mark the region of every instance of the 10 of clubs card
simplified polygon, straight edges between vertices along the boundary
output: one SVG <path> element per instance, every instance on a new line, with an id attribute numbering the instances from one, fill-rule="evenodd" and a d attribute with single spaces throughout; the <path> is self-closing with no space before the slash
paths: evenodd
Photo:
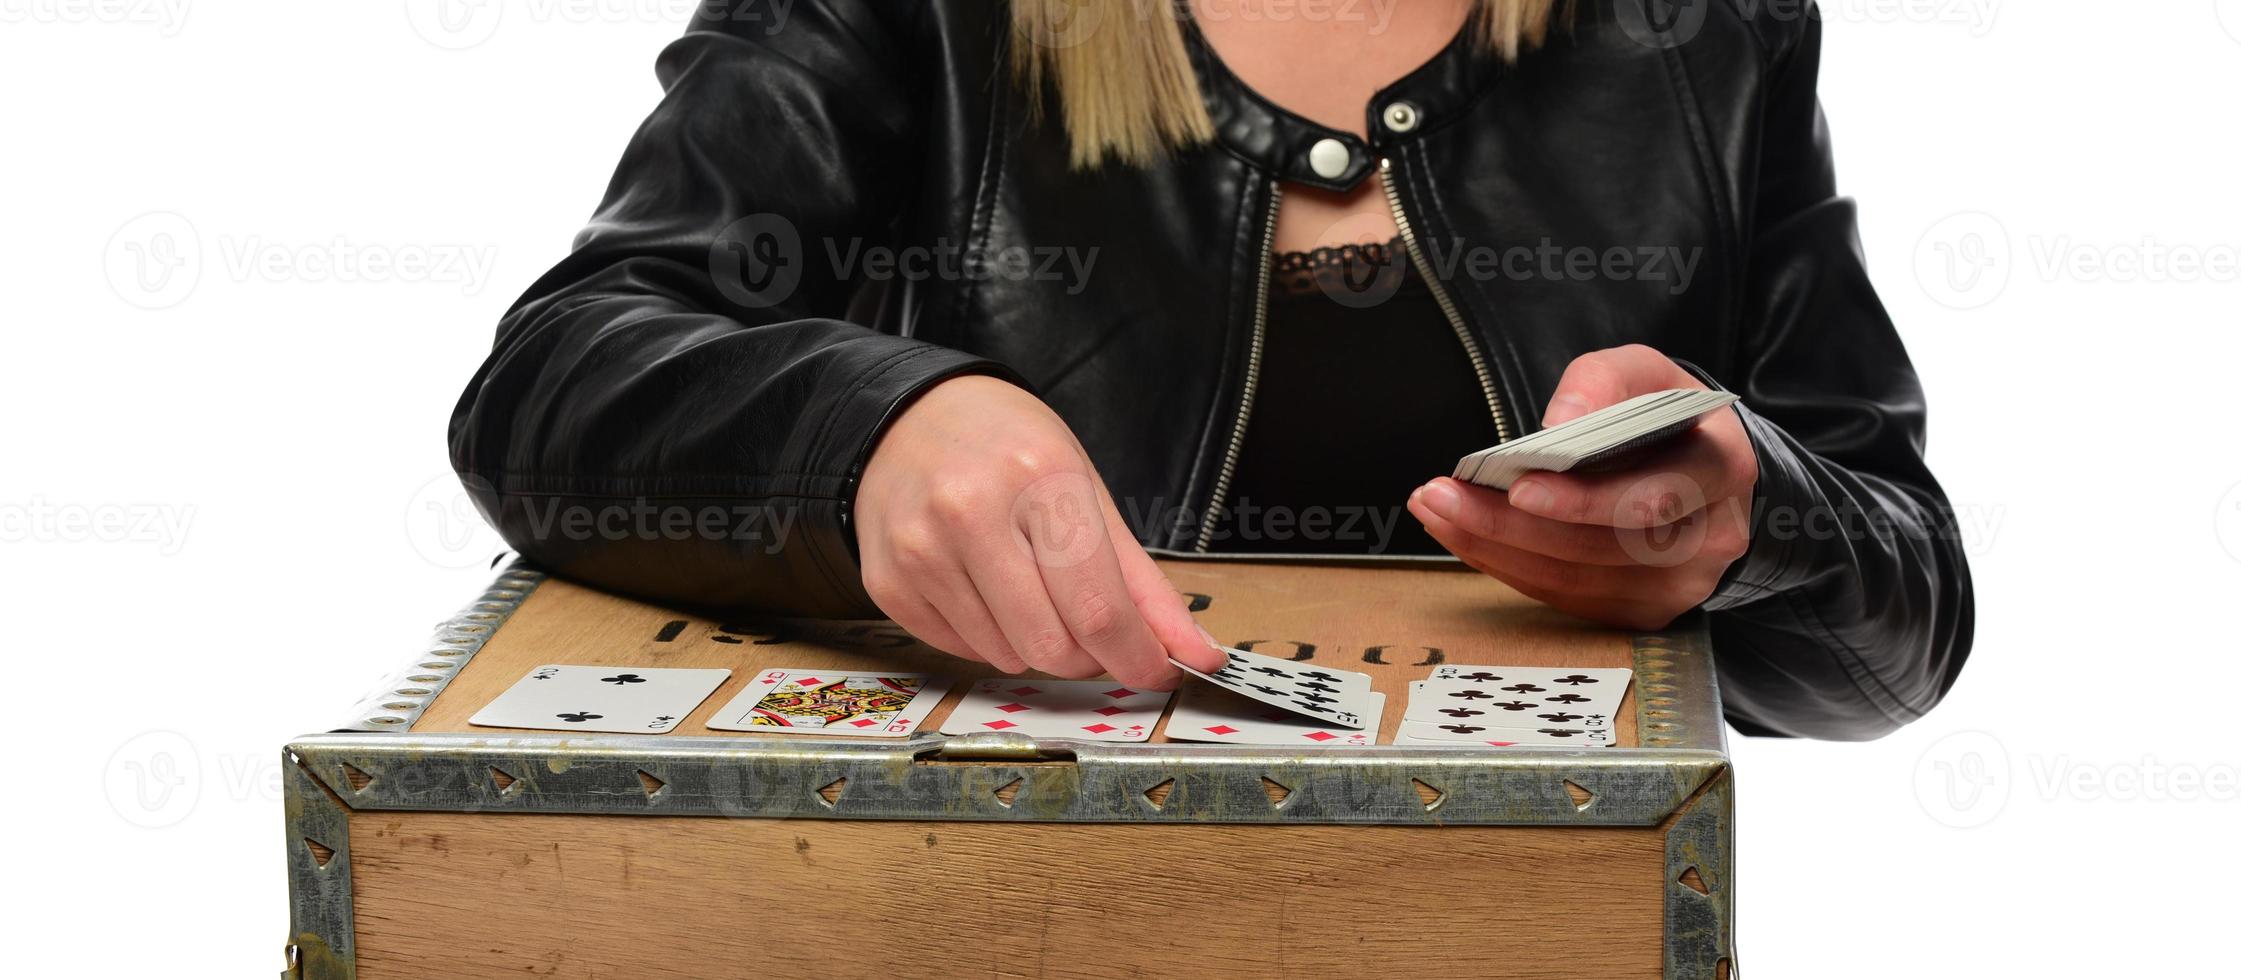
<path id="1" fill-rule="evenodd" d="M 860 674 L 821 668 L 776 668 L 761 672 L 708 722 L 708 728 L 720 730 L 869 737 L 901 737 L 913 732 L 948 691 L 953 681 L 945 676 L 912 673 Z"/>
<path id="2" fill-rule="evenodd" d="M 1171 660 L 1181 670 L 1244 697 L 1295 712 L 1330 725 L 1348 729 L 1361 729 L 1374 724 L 1371 706 L 1374 690 L 1369 676 L 1363 673 L 1296 663 L 1229 647 L 1219 647 L 1228 658 L 1223 667 L 1209 674 Z"/>
<path id="3" fill-rule="evenodd" d="M 535 669 L 468 719 L 475 726 L 546 730 L 654 734 L 670 732 L 730 676 L 728 668 L 625 668 L 576 665 L 544 665 Z"/>

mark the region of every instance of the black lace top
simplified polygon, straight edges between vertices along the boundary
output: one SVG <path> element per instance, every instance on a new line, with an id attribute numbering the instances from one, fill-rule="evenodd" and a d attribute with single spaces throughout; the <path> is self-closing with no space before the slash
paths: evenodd
<path id="1" fill-rule="evenodd" d="M 1430 479 L 1450 472 L 1458 458 L 1497 441 L 1491 415 L 1461 343 L 1398 239 L 1388 243 L 1280 254 L 1274 268 L 1262 363 L 1241 455 L 1211 546 L 1216 551 L 1345 554 L 1445 554 L 1405 507 L 1409 492 Z"/>

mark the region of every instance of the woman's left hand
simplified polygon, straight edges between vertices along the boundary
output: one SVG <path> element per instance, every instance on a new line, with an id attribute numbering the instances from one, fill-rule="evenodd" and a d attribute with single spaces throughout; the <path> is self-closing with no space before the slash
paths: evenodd
<path id="1" fill-rule="evenodd" d="M 1414 491 L 1407 506 L 1437 541 L 1466 563 L 1533 598 L 1575 615 L 1628 629 L 1658 629 L 1709 598 L 1728 567 L 1746 553 L 1750 543 L 1750 510 L 1760 467 L 1738 414 L 1722 410 L 1625 470 L 1594 474 L 1537 472 L 1518 480 L 1506 493 L 1441 477 Z M 1706 387 L 1693 376 L 1656 350 L 1636 345 L 1583 354 L 1568 366 L 1545 413 L 1545 423 L 1555 425 L 1635 396 L 1668 389 Z"/>

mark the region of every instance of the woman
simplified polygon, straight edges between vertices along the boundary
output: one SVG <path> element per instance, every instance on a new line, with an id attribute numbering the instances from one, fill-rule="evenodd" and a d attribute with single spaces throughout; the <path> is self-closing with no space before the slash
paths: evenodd
<path id="1" fill-rule="evenodd" d="M 1944 694 L 1966 655 L 1972 622 L 1967 572 L 1941 492 L 1922 461 L 1922 393 L 1864 272 L 1850 202 L 1837 197 L 1816 95 L 1818 14 L 1775 5 L 1694 4 L 1670 24 L 1634 0 L 1455 0 L 1261 7 L 1244 0 L 924 0 L 713 1 L 658 63 L 667 96 L 632 140 L 594 223 L 506 317 L 450 428 L 454 461 L 487 515 L 528 558 L 593 583 L 669 601 L 820 616 L 889 616 L 935 647 L 1004 669 L 1172 686 L 1168 657 L 1207 666 L 1220 662 L 1145 550 L 1447 553 L 1560 609 L 1627 628 L 1655 627 L 1698 607 L 1708 611 L 1730 718 L 1746 732 L 1866 739 L 1918 717 Z M 1439 478 L 1459 455 L 1645 392 L 1712 384 L 1742 397 L 1674 447 L 1621 473 L 1534 475 L 1504 493 Z"/>

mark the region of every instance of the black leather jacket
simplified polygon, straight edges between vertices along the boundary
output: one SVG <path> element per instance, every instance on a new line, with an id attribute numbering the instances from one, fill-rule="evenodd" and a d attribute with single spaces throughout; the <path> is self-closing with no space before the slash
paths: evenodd
<path id="1" fill-rule="evenodd" d="M 1253 375 L 1273 219 L 1284 181 L 1343 190 L 1384 171 L 1398 219 L 1440 281 L 1502 425 L 1513 437 L 1533 425 L 1568 361 L 1585 351 L 1647 343 L 1738 394 L 1761 464 L 1753 545 L 1707 605 L 1730 717 L 1744 732 L 1870 738 L 1917 718 L 1942 697 L 1966 657 L 1973 623 L 1968 573 L 1944 497 L 1922 460 L 1925 409 L 1914 371 L 1866 276 L 1851 201 L 1838 197 L 1815 87 L 1820 22 L 1777 4 L 1698 3 L 1685 32 L 1645 32 L 1640 0 L 1589 0 L 1544 49 L 1508 66 L 1460 41 L 1367 106 L 1370 140 L 1322 129 L 1248 90 L 1187 30 L 1218 140 L 1149 168 L 1070 169 L 1060 127 L 1034 120 L 1006 69 L 1008 11 L 985 0 L 797 0 L 785 9 L 751 0 L 715 0 L 657 63 L 667 95 L 631 140 L 594 222 L 507 315 L 450 423 L 452 459 L 480 507 L 518 550 L 556 571 L 617 590 L 688 604 L 823 616 L 876 616 L 857 572 L 848 513 L 857 477 L 885 421 L 931 383 L 966 372 L 994 373 L 1029 385 L 1072 426 L 1147 546 L 1191 551 L 1214 503 Z"/>

